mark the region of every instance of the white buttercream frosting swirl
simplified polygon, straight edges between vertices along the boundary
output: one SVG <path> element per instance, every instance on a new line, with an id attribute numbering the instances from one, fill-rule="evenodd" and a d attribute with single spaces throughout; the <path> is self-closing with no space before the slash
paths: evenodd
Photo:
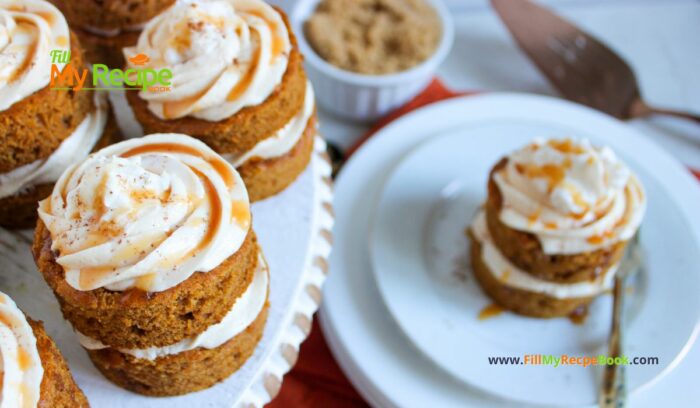
<path id="1" fill-rule="evenodd" d="M 0 388 L 0 407 L 36 407 L 40 398 L 40 387 L 44 372 L 33 331 L 26 317 L 10 297 L 0 292 L 0 353 L 1 357 L 0 366 Z"/>
<path id="2" fill-rule="evenodd" d="M 117 349 L 122 353 L 131 355 L 139 359 L 154 360 L 161 357 L 180 353 L 198 348 L 213 349 L 222 345 L 246 329 L 249 325 L 253 323 L 264 307 L 267 299 L 269 276 L 268 264 L 260 252 L 257 267 L 253 280 L 245 291 L 235 302 L 232 308 L 219 323 L 210 326 L 203 332 L 196 336 L 165 347 L 153 347 L 145 349 Z M 78 339 L 82 346 L 89 350 L 103 349 L 110 347 L 101 342 L 76 331 Z"/>
<path id="3" fill-rule="evenodd" d="M 594 147 L 586 140 L 576 141 L 568 139 L 543 141 L 539 139 L 510 155 L 504 168 L 494 174 L 494 179 L 503 199 L 499 220 L 509 227 L 534 234 L 542 245 L 543 252 L 547 254 L 573 254 L 587 252 L 630 239 L 638 229 L 645 211 L 646 201 L 642 185 L 611 149 Z"/>
<path id="4" fill-rule="evenodd" d="M 135 287 L 150 292 L 164 291 L 189 278 L 194 272 L 209 272 L 240 248 L 250 228 L 251 218 L 247 191 L 239 175 L 231 165 L 203 143 L 188 136 L 176 134 L 156 134 L 115 144 L 89 156 L 87 160 L 72 166 L 58 180 L 51 196 L 40 203 L 39 214 L 52 237 L 52 249 L 57 253 L 56 262 L 64 268 L 67 282 L 75 289 L 86 291 L 101 288 L 118 291 Z"/>
<path id="5" fill-rule="evenodd" d="M 281 81 L 287 67 L 291 44 L 288 31 L 280 13 L 261 0 L 192 0 L 180 1 L 147 23 L 136 45 L 125 49 L 124 53 L 130 67 L 134 67 L 129 58 L 143 53 L 150 60 L 138 68 L 170 69 L 173 75 L 171 90 L 167 92 L 140 92 L 140 97 L 148 102 L 148 107 L 153 114 L 162 119 L 171 119 L 189 116 L 210 121 L 219 121 L 229 117 L 245 107 L 260 104 L 270 95 Z"/>
<path id="6" fill-rule="evenodd" d="M 59 146 L 48 158 L 38 160 L 11 170 L 6 173 L 0 174 L 0 198 L 11 196 L 36 186 L 47 183 L 54 183 L 68 167 L 77 160 L 81 160 L 88 156 L 103 134 L 108 114 L 108 107 L 105 94 L 96 91 L 95 96 L 96 111 L 88 114 L 69 136 Z"/>
<path id="7" fill-rule="evenodd" d="M 15 103 L 49 85 L 51 72 L 51 50 L 65 51 L 70 50 L 69 28 L 64 17 L 56 7 L 46 1 L 40 0 L 0 0 L 0 111 L 6 110 Z M 60 71 L 66 64 L 55 64 Z"/>
<path id="8" fill-rule="evenodd" d="M 572 283 L 560 283 L 539 279 L 530 273 L 520 269 L 509 261 L 500 251 L 494 242 L 487 225 L 485 213 L 482 209 L 476 216 L 470 227 L 473 235 L 481 246 L 480 256 L 489 272 L 504 285 L 532 292 L 544 294 L 556 298 L 561 299 L 587 297 L 599 295 L 612 287 L 614 276 L 619 264 L 613 265 L 594 280 Z"/>

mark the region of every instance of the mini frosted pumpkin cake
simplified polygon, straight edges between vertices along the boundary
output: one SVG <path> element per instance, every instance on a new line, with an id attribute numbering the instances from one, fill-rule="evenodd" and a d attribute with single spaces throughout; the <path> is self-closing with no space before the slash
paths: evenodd
<path id="1" fill-rule="evenodd" d="M 611 288 L 614 276 L 628 240 L 633 237 L 641 223 L 646 207 L 645 195 L 639 181 L 608 147 L 593 147 L 589 141 L 563 140 L 538 140 L 503 159 L 493 168 L 488 181 L 488 197 L 484 206 L 477 214 L 470 228 L 472 265 L 477 279 L 487 294 L 500 305 L 517 313 L 540 317 L 563 316 L 582 311 L 593 298 Z"/>
<path id="2" fill-rule="evenodd" d="M 178 395 L 209 387 L 236 371 L 252 353 L 261 337 L 267 314 L 268 269 L 251 228 L 251 216 L 246 188 L 235 169 L 202 142 L 184 135 L 160 134 L 127 141 L 106 148 L 68 169 L 57 183 L 51 196 L 40 203 L 33 253 L 40 271 L 58 299 L 64 316 L 73 326 L 96 367 L 110 380 L 127 389 L 147 395 Z"/>
<path id="3" fill-rule="evenodd" d="M 2 0 L 0 4 L 0 98 L 0 226 L 12 228 L 32 227 L 36 221 L 36 202 L 48 195 L 59 176 L 74 160 L 82 160 L 95 146 L 108 144 L 117 133 L 116 127 L 108 118 L 108 105 L 104 95 L 88 91 L 51 90 L 52 54 L 71 53 L 70 65 L 81 73 L 85 67 L 79 43 L 71 33 L 63 16 L 54 6 L 44 0 Z M 56 64 L 55 68 L 62 71 L 66 66 L 65 62 Z"/>
<path id="4" fill-rule="evenodd" d="M 129 92 L 127 97 L 136 117 L 147 133 L 181 132 L 200 139 L 221 154 L 237 168 L 246 183 L 252 202 L 278 193 L 292 183 L 309 163 L 316 131 L 315 106 L 313 90 L 304 73 L 301 54 L 283 13 L 260 0 L 195 0 L 177 3 L 147 23 L 136 45 L 124 50 L 131 68 L 171 69 L 173 75 L 171 89 L 167 92 Z M 149 59 L 136 58 L 143 54 Z"/>
<path id="5" fill-rule="evenodd" d="M 74 32 L 79 36 L 86 51 L 88 62 L 105 64 L 112 68 L 122 68 L 125 62 L 123 58 L 122 49 L 135 44 L 143 27 L 148 20 L 174 3 L 174 0 L 50 0 L 64 13 Z"/>
<path id="6" fill-rule="evenodd" d="M 0 292 L 0 354 L 2 358 L 2 369 L 0 373 L 0 399 L 2 407 L 56 407 L 60 408 L 89 407 L 88 402 L 81 390 L 75 383 L 69 369 L 56 345 L 46 333 L 41 323 L 27 318 L 10 297 Z"/>

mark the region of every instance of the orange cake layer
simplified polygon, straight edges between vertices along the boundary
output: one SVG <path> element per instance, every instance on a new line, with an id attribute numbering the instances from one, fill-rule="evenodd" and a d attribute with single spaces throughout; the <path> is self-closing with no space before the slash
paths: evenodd
<path id="1" fill-rule="evenodd" d="M 45 183 L 31 188 L 19 194 L 12 196 L 0 198 L 0 226 L 12 229 L 20 229 L 31 228 L 36 225 L 37 215 L 37 203 L 51 194 L 54 184 L 52 183 Z M 110 114 L 102 136 L 92 151 L 96 151 L 121 139 L 121 135 L 113 115 Z"/>
<path id="2" fill-rule="evenodd" d="M 262 336 L 270 305 L 266 304 L 257 317 L 244 331 L 222 345 L 213 349 L 199 348 L 151 360 L 139 359 L 112 349 L 89 350 L 88 353 L 93 363 L 104 376 L 116 384 L 128 390 L 149 396 L 167 396 L 180 395 L 208 388 L 225 379 L 240 368 L 253 353 Z"/>
<path id="3" fill-rule="evenodd" d="M 475 276 L 481 287 L 491 299 L 504 308 L 519 314 L 528 316 L 546 318 L 568 316 L 582 310 L 592 301 L 594 297 L 566 298 L 557 298 L 543 294 L 508 286 L 496 278 L 489 270 L 482 258 L 481 245 L 470 232 L 471 247 L 470 252 L 471 265 Z"/>
<path id="4" fill-rule="evenodd" d="M 316 132 L 316 115 L 314 114 L 309 120 L 302 136 L 293 149 L 283 156 L 269 159 L 252 158 L 244 163 L 238 170 L 248 189 L 249 196 L 251 201 L 258 201 L 279 193 L 292 183 L 303 171 L 311 160 Z"/>
<path id="5" fill-rule="evenodd" d="M 143 24 L 158 14 L 176 1 L 174 0 L 49 0 L 61 10 L 70 24 L 79 28 L 91 28 L 104 31 L 133 29 Z"/>
<path id="6" fill-rule="evenodd" d="M 249 286 L 253 278 L 258 260 L 258 244 L 254 233 L 251 229 L 241 247 L 232 255 L 214 269 L 206 273 L 198 272 L 176 286 L 161 292 L 145 292 L 139 289 L 131 289 L 121 292 L 112 291 L 102 288 L 89 291 L 80 291 L 66 283 L 64 270 L 55 260 L 55 255 L 51 249 L 51 238 L 43 222 L 39 220 L 36 228 L 33 249 L 34 257 L 40 271 L 58 299 L 64 316 L 80 333 L 115 348 L 138 349 L 167 346 L 197 335 L 213 324 L 219 323 L 231 309 L 235 301 Z"/>
<path id="7" fill-rule="evenodd" d="M 93 112 L 95 108 L 92 91 L 60 91 L 52 90 L 47 86 L 11 106 L 7 110 L 0 112 L 0 173 L 6 173 L 16 168 L 50 156 L 58 147 L 62 141 L 69 137 L 89 113 Z M 71 66 L 80 71 L 86 68 L 81 47 L 76 35 L 71 34 Z"/>

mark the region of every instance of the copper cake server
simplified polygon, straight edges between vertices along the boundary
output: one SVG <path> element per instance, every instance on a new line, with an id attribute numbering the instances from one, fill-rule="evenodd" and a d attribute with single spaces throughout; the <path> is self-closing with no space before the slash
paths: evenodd
<path id="1" fill-rule="evenodd" d="M 628 64 L 613 51 L 598 40 L 552 12 L 528 0 L 491 0 L 495 9 L 519 45 L 565 98 L 583 104 L 621 119 L 628 119 L 647 116 L 653 114 L 665 114 L 689 119 L 700 122 L 700 115 L 691 113 L 657 108 L 649 106 L 642 99 L 634 73 Z"/>

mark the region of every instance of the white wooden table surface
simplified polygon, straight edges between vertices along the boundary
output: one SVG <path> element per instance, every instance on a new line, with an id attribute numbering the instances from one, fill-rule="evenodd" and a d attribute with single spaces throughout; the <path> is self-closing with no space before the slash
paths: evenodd
<path id="1" fill-rule="evenodd" d="M 700 113 L 700 0 L 540 0 L 602 40 L 623 56 L 632 65 L 640 84 L 642 93 L 649 103 L 665 107 L 683 109 Z M 454 13 L 456 31 L 455 42 L 450 55 L 437 74 L 452 90 L 515 91 L 555 95 L 556 93 L 526 57 L 521 53 L 496 15 L 489 9 L 487 0 L 445 0 Z M 700 406 L 700 394 L 697 390 L 697 380 L 700 376 L 700 346 L 697 342 L 677 368 L 653 387 L 636 395 L 630 402 L 631 407 Z M 686 164 L 700 169 L 700 126 L 685 120 L 663 117 L 635 120 L 632 124 L 645 136 L 657 142 Z M 344 122 L 321 112 L 321 133 L 344 149 L 349 146 L 369 128 L 365 125 Z M 295 0 L 276 0 L 288 10 Z"/>

